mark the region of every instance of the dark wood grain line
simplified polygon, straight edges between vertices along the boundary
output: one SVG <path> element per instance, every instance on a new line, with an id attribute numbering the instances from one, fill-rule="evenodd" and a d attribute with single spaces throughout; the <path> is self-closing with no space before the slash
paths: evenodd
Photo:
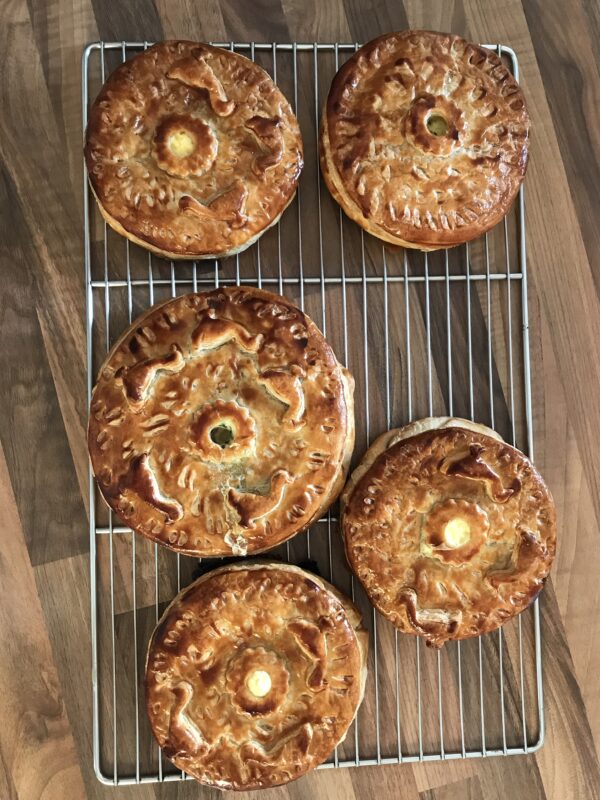
<path id="1" fill-rule="evenodd" d="M 79 172 L 72 176 L 69 170 L 71 152 L 81 153 L 80 109 L 69 103 L 68 123 L 72 126 L 69 141 L 62 137 L 46 87 L 32 31 L 18 21 L 12 22 L 0 29 L 0 48 L 13 63 L 10 78 L 0 83 L 2 107 L 12 108 L 12 113 L 0 115 L 0 155 L 18 197 L 23 225 L 14 234 L 14 241 L 28 242 L 26 264 L 32 264 L 30 273 L 38 294 L 32 293 L 23 301 L 24 308 L 39 297 L 38 312 L 43 315 L 61 365 L 60 378 L 76 400 L 72 407 L 78 407 L 81 421 L 85 420 L 85 331 L 83 323 L 82 241 L 81 162 L 78 156 Z M 36 88 L 36 97 L 23 91 L 19 77 L 25 75 Z M 72 83 L 69 76 L 69 85 L 79 91 L 79 81 Z M 64 415 L 66 425 L 70 424 L 70 415 Z M 52 231 L 52 236 L 45 236 L 43 231 Z M 76 62 L 79 69 L 80 48 Z"/>
<path id="2" fill-rule="evenodd" d="M 350 41 L 348 22 L 343 5 L 339 3 L 328 3 L 321 0 L 307 0 L 301 4 L 294 0 L 282 0 L 282 4 L 290 30 L 294 32 L 294 38 L 298 41 L 312 41 L 323 42 L 332 41 L 345 42 Z"/>
<path id="3" fill-rule="evenodd" d="M 89 570 L 88 558 L 83 555 L 38 565 L 35 569 L 35 581 L 46 624 L 54 658 L 60 678 L 65 707 L 74 732 L 74 742 L 85 785 L 85 796 L 90 800 L 114 797 L 113 790 L 102 786 L 96 778 L 92 767 L 91 659 L 88 645 L 84 637 L 90 626 L 89 594 L 83 599 L 81 589 L 86 586 Z M 148 799 L 152 796 L 144 793 L 139 796 Z M 64 794 L 60 800 L 67 800 Z"/>
<path id="4" fill-rule="evenodd" d="M 491 796 L 484 796 L 481 784 L 477 776 L 473 777 L 456 783 L 451 783 L 445 786 L 434 789 L 424 791 L 419 794 L 420 800 L 454 800 L 459 797 L 462 800 L 492 800 Z"/>
<path id="5" fill-rule="evenodd" d="M 563 737 L 560 768 L 568 770 L 569 782 L 573 788 L 574 796 L 593 800 L 600 798 L 600 766 L 581 691 L 575 676 L 571 655 L 566 641 L 555 594 L 551 587 L 547 587 L 541 609 L 544 634 L 543 645 L 547 723 L 556 736 L 560 730 Z"/>
<path id="6" fill-rule="evenodd" d="M 289 27 L 280 0 L 254 0 L 250 3 L 240 0 L 221 0 L 220 4 L 224 21 L 229 38 L 235 41 L 246 42 L 253 41 L 257 42 L 272 41 L 286 42 L 291 41 Z M 265 38 L 265 20 L 268 20 L 269 36 Z"/>
<path id="7" fill-rule="evenodd" d="M 600 4 L 597 2 L 586 2 L 582 4 L 582 10 L 586 20 L 590 42 L 596 43 L 600 41 Z M 595 61 L 600 72 L 600 52 L 598 47 L 593 47 L 593 53 Z"/>
<path id="8" fill-rule="evenodd" d="M 357 800 L 368 799 L 377 786 L 377 796 L 396 798 L 402 798 L 402 800 L 416 800 L 419 796 L 413 771 L 407 764 L 397 767 L 386 766 L 382 767 L 364 767 L 349 770 L 355 795 Z"/>
<path id="9" fill-rule="evenodd" d="M 362 43 L 366 42 L 387 31 L 401 30 L 408 27 L 408 21 L 404 7 L 399 0 L 377 0 L 369 4 L 368 11 L 361 0 L 342 0 L 348 20 L 352 41 Z"/>
<path id="10" fill-rule="evenodd" d="M 193 0 L 183 0 L 174 4 L 171 0 L 156 0 L 157 9 L 161 18 L 165 37 L 169 39 L 184 38 L 192 38 L 201 41 L 225 41 L 228 36 L 224 23 L 219 0 L 203 0 L 201 5 Z"/>
<path id="11" fill-rule="evenodd" d="M 586 4 L 572 4 L 567 14 L 560 4 L 547 3 L 542 0 L 527 0 L 523 6 L 536 56 L 542 73 L 546 95 L 552 115 L 552 123 L 557 135 L 572 199 L 576 209 L 597 293 L 600 293 L 600 229 L 598 225 L 598 188 L 600 184 L 600 163 L 589 154 L 597 151 L 600 144 L 600 97 L 597 59 L 598 41 L 590 37 L 588 27 L 591 18 L 583 12 Z M 597 3 L 588 4 L 597 8 Z"/>
<path id="12" fill-rule="evenodd" d="M 50 23 L 48 17 L 51 10 L 49 4 L 38 0 L 27 0 L 27 6 L 31 22 L 31 27 L 36 39 L 36 44 L 46 81 L 48 87 L 50 83 L 50 58 L 49 54 L 50 36 Z"/>
<path id="13" fill-rule="evenodd" d="M 467 18 L 462 0 L 455 0 L 454 3 L 450 32 L 455 32 L 465 36 L 468 36 Z"/>
<path id="14" fill-rule="evenodd" d="M 11 281 L 3 287 L 4 300 L 0 312 L 0 332 L 3 343 L 3 380 L 0 386 L 0 396 L 7 413 L 0 414 L 0 438 L 8 457 L 9 471 L 28 545 L 31 560 L 34 565 L 88 551 L 87 537 L 81 535 L 86 526 L 77 480 L 53 383 L 36 314 L 36 287 L 32 275 L 38 266 L 35 251 L 26 243 L 31 241 L 15 189 L 5 169 L 0 165 L 0 204 L 4 208 L 3 219 L 4 229 L 0 244 L 0 269 L 5 276 L 11 275 Z"/>
<path id="15" fill-rule="evenodd" d="M 7 800 L 19 800 L 18 795 L 11 771 L 11 764 L 6 761 L 2 752 L 0 750 L 0 795 Z"/>
<path id="16" fill-rule="evenodd" d="M 0 653 L 18 653 L 18 669 L 11 668 L 11 662 L 4 657 L 0 663 L 0 680 L 3 694 L 0 702 L 3 724 L 0 728 L 0 758 L 9 764 L 15 795 L 26 800 L 37 800 L 42 797 L 54 800 L 67 796 L 80 797 L 83 789 L 70 723 L 65 710 L 62 692 L 36 588 L 34 576 L 16 506 L 2 448 L 0 448 L 0 530 L 9 531 L 11 536 L 4 542 L 0 556 L 0 584 L 4 593 L 12 598 L 12 602 L 0 604 Z"/>
<path id="17" fill-rule="evenodd" d="M 90 0 L 97 23 L 99 37 L 105 41 L 158 41 L 164 38 L 162 23 L 153 0 L 146 0 L 142 2 L 112 2 L 108 3 L 103 0 Z"/>

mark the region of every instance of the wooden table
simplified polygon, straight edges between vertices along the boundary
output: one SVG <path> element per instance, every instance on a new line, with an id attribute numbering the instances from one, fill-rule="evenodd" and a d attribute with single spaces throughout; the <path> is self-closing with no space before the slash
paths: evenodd
<path id="1" fill-rule="evenodd" d="M 0 527 L 3 543 L 0 553 L 0 758 L 0 797 L 24 800 L 85 797 L 172 798 L 221 796 L 188 784 L 110 789 L 97 783 L 91 765 L 91 713 L 89 636 L 89 547 L 87 527 L 86 376 L 82 251 L 80 58 L 84 44 L 93 40 L 196 38 L 200 40 L 365 41 L 386 30 L 421 27 L 458 32 L 476 41 L 503 42 L 517 50 L 533 126 L 531 163 L 527 178 L 527 215 L 536 456 L 557 500 L 560 524 L 558 556 L 542 602 L 547 733 L 545 745 L 536 755 L 320 772 L 260 797 L 303 798 L 421 798 L 429 800 L 505 797 L 589 800 L 600 796 L 600 616 L 600 584 L 597 567 L 600 466 L 594 443 L 600 431 L 600 339 L 598 189 L 600 185 L 599 65 L 600 7 L 596 2 L 528 0 L 384 3 L 211 0 L 204 2 L 35 2 L 6 2 L 1 11 L 0 218 L 2 368 L 0 431 Z"/>

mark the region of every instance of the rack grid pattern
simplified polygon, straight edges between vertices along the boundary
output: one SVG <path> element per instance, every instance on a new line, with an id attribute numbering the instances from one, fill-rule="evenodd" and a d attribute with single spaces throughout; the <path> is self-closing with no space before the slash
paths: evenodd
<path id="1" fill-rule="evenodd" d="M 290 99 L 302 125 L 306 165 L 296 198 L 279 223 L 246 252 L 221 262 L 165 263 L 113 233 L 102 220 L 91 198 L 84 171 L 85 270 L 89 400 L 96 371 L 115 338 L 144 308 L 169 296 L 226 285 L 249 284 L 289 295 L 316 320 L 356 379 L 357 457 L 380 432 L 426 415 L 454 414 L 485 422 L 533 457 L 531 386 L 528 333 L 526 250 L 523 189 L 508 218 L 487 235 L 463 247 L 427 254 L 382 245 L 345 218 L 320 181 L 317 144 L 320 109 L 332 77 L 358 44 L 229 43 L 216 44 L 246 55 L 265 66 Z M 544 729 L 539 600 L 501 630 L 475 640 L 450 643 L 442 652 L 428 650 L 419 639 L 399 634 L 373 610 L 345 565 L 335 507 L 310 530 L 272 552 L 295 563 L 307 562 L 353 598 L 362 610 L 371 635 L 369 676 L 363 704 L 347 737 L 323 768 L 533 753 L 543 743 Z M 101 503 L 90 472 L 90 540 L 94 771 L 102 782 L 113 785 L 186 779 L 162 754 L 150 734 L 143 707 L 144 656 L 151 631 L 171 597 L 204 567 L 133 536 Z M 83 121 L 85 129 L 89 105 L 112 68 L 150 45 L 146 42 L 96 42 L 85 48 L 82 65 Z M 519 78 L 517 58 L 510 48 L 498 44 L 493 47 Z"/>

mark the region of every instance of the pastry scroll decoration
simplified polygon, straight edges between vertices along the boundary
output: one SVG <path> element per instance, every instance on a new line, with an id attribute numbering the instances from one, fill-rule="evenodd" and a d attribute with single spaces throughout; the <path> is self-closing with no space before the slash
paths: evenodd
<path id="1" fill-rule="evenodd" d="M 131 459 L 129 470 L 125 475 L 122 484 L 121 490 L 129 490 L 147 503 L 165 514 L 168 523 L 176 522 L 182 518 L 184 513 L 183 506 L 176 500 L 163 495 L 157 481 L 156 476 L 150 464 L 148 454 L 142 454 Z"/>
<path id="2" fill-rule="evenodd" d="M 245 743 L 242 748 L 241 755 L 244 760 L 255 760 L 267 764 L 271 764 L 280 757 L 285 746 L 293 742 L 302 754 L 307 754 L 313 737 L 313 726 L 309 723 L 295 725 L 264 743 L 255 740 Z"/>
<path id="3" fill-rule="evenodd" d="M 238 181 L 210 202 L 206 203 L 186 194 L 179 199 L 179 208 L 182 213 L 195 215 L 200 218 L 218 220 L 229 223 L 232 228 L 240 228 L 247 220 L 245 208 L 248 192 L 245 186 Z"/>
<path id="4" fill-rule="evenodd" d="M 174 700 L 170 713 L 169 724 L 169 745 L 164 750 L 169 757 L 185 754 L 195 756 L 208 750 L 209 746 L 198 727 L 191 719 L 186 712 L 194 693 L 193 687 L 188 681 L 181 681 L 171 688 Z"/>
<path id="5" fill-rule="evenodd" d="M 282 418 L 283 423 L 292 428 L 299 428 L 303 423 L 303 417 L 305 406 L 305 401 L 301 378 L 304 374 L 300 368 L 290 369 L 273 369 L 262 372 L 259 377 L 260 383 L 275 397 L 288 407 Z"/>
<path id="6" fill-rule="evenodd" d="M 143 404 L 152 383 L 159 372 L 175 374 L 181 371 L 186 363 L 181 351 L 177 346 L 173 346 L 171 352 L 167 355 L 150 358 L 140 361 L 130 367 L 123 368 L 117 375 L 122 380 L 126 396 L 131 403 L 136 405 Z"/>
<path id="7" fill-rule="evenodd" d="M 487 573 L 486 579 L 496 588 L 504 584 L 517 583 L 521 574 L 528 569 L 538 560 L 545 560 L 548 556 L 548 545 L 532 532 L 528 530 L 520 530 L 518 534 L 514 558 L 506 568 L 493 570 Z M 540 580 L 532 593 L 534 597 L 544 581 Z"/>
<path id="8" fill-rule="evenodd" d="M 203 89 L 207 91 L 212 110 L 219 116 L 226 117 L 232 114 L 235 108 L 235 102 L 228 99 L 222 84 L 206 60 L 201 48 L 195 48 L 190 57 L 186 57 L 175 63 L 167 73 L 167 77 L 181 82 L 188 86 L 198 89 Z"/>
<path id="9" fill-rule="evenodd" d="M 230 320 L 218 318 L 214 309 L 209 309 L 202 318 L 192 334 L 192 344 L 195 350 L 215 349 L 233 340 L 243 350 L 247 352 L 257 352 L 263 344 L 263 338 L 262 334 L 253 335 L 241 324 Z"/>
<path id="10" fill-rule="evenodd" d="M 499 476 L 486 462 L 481 456 L 485 451 L 484 445 L 476 444 L 471 444 L 467 451 L 451 454 L 445 458 L 440 468 L 442 473 L 451 476 L 455 476 L 470 480 L 483 482 L 491 499 L 499 503 L 505 503 L 521 490 L 521 481 L 517 478 L 513 479 L 510 486 L 505 487 Z"/>
<path id="11" fill-rule="evenodd" d="M 289 629 L 296 639 L 303 652 L 309 656 L 314 666 L 307 678 L 307 686 L 313 691 L 320 691 L 326 687 L 326 647 L 325 636 L 318 625 L 304 620 L 295 620 L 288 625 Z"/>
<path id="12" fill-rule="evenodd" d="M 428 644 L 434 647 L 440 647 L 443 643 L 458 627 L 462 619 L 462 611 L 458 609 L 449 610 L 419 607 L 417 591 L 408 587 L 403 587 L 399 593 L 399 601 L 404 607 L 410 623 L 416 631 L 428 637 Z"/>
<path id="13" fill-rule="evenodd" d="M 240 524 L 245 528 L 254 528 L 258 520 L 275 509 L 281 502 L 284 494 L 286 485 L 292 483 L 293 478 L 285 469 L 279 469 L 272 475 L 269 493 L 264 495 L 259 493 L 241 492 L 233 488 L 229 490 L 228 497 L 230 503 L 240 516 Z"/>
<path id="14" fill-rule="evenodd" d="M 280 117 L 269 118 L 258 115 L 246 120 L 245 127 L 251 131 L 262 146 L 269 151 L 265 154 L 257 155 L 253 163 L 253 169 L 256 175 L 260 177 L 269 169 L 277 165 L 282 159 L 284 146 L 281 125 L 282 121 Z"/>

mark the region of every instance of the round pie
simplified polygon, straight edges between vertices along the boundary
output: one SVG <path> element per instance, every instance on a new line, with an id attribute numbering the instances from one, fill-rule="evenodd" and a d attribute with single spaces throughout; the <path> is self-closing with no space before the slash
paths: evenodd
<path id="1" fill-rule="evenodd" d="M 430 418 L 387 433 L 376 440 L 352 476 L 343 494 L 343 532 L 348 561 L 375 607 L 401 631 L 422 636 L 435 648 L 450 639 L 464 639 L 493 630 L 527 607 L 541 589 L 550 570 L 556 547 L 556 517 L 552 497 L 541 476 L 522 452 L 507 444 L 490 428 L 460 419 Z"/>
<path id="2" fill-rule="evenodd" d="M 357 712 L 364 692 L 368 643 L 367 633 L 361 629 L 361 615 L 351 602 L 321 579 L 287 563 L 229 565 L 208 573 L 179 594 L 165 612 L 151 639 L 146 666 L 146 704 L 152 730 L 164 753 L 179 767 L 202 783 L 223 789 L 249 790 L 287 783 L 323 762 L 344 737 Z"/>
<path id="3" fill-rule="evenodd" d="M 515 79 L 494 51 L 469 43 L 458 36 L 425 31 L 407 31 L 384 35 L 363 46 L 341 68 L 334 78 L 323 114 L 321 140 L 321 170 L 333 196 L 349 216 L 371 234 L 393 244 L 427 250 L 456 245 L 475 238 L 495 225 L 507 212 L 525 175 L 528 157 L 529 120 L 522 93 Z"/>
<path id="4" fill-rule="evenodd" d="M 184 41 L 166 41 L 152 47 L 119 66 L 107 80 L 90 111 L 86 135 L 85 156 L 91 184 L 104 219 L 120 234 L 165 258 L 192 259 L 224 257 L 244 250 L 277 221 L 294 196 L 304 160 L 299 126 L 287 100 L 262 68 L 239 54 L 204 44 Z"/>
<path id="5" fill-rule="evenodd" d="M 251 287 L 227 287 L 204 293 L 184 295 L 152 307 L 121 336 L 106 358 L 92 396 L 88 440 L 93 470 L 106 501 L 132 529 L 179 552 L 197 556 L 244 555 L 272 548 L 310 525 L 339 496 L 354 443 L 353 378 L 340 364 L 316 325 L 288 299 Z"/>

